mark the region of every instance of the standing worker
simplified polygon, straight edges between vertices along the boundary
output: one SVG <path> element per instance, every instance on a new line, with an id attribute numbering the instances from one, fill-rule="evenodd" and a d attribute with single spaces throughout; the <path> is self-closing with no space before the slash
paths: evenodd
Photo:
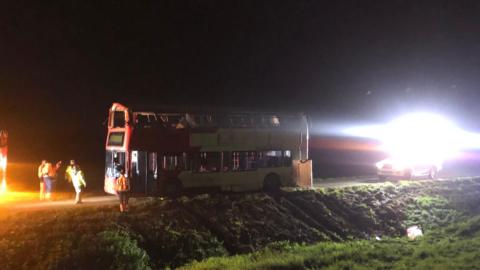
<path id="1" fill-rule="evenodd" d="M 119 170 L 120 173 L 116 179 L 115 185 L 115 189 L 118 195 L 120 203 L 120 212 L 128 212 L 128 194 L 130 189 L 130 185 L 129 180 L 125 175 L 125 171 L 123 167 L 120 167 Z"/>
<path id="2" fill-rule="evenodd" d="M 38 173 L 37 173 L 40 185 L 39 198 L 40 200 L 44 200 L 45 198 L 45 183 L 43 177 L 43 168 L 47 162 L 45 161 L 47 160 L 42 160 L 40 165 L 38 168 Z"/>
<path id="3" fill-rule="evenodd" d="M 54 170 L 52 165 L 50 162 L 46 161 L 44 165 L 42 166 L 41 173 L 44 185 L 44 199 L 49 200 L 51 200 L 51 195 L 52 187 L 54 179 L 53 178 L 54 174 L 53 170 Z"/>
<path id="4" fill-rule="evenodd" d="M 82 191 L 86 186 L 86 182 L 83 173 L 80 169 L 80 167 L 76 164 L 75 160 L 71 160 L 70 163 L 65 172 L 65 177 L 69 183 L 72 183 L 76 193 L 75 203 L 77 204 L 82 203 L 81 197 L 81 193 Z"/>
<path id="5" fill-rule="evenodd" d="M 46 161 L 44 165 L 42 166 L 41 173 L 43 179 L 45 190 L 45 194 L 44 199 L 49 200 L 51 200 L 51 195 L 53 188 L 54 183 L 56 179 L 57 172 L 60 167 L 62 162 L 61 161 L 57 162 L 55 166 L 53 166 L 51 162 Z"/>

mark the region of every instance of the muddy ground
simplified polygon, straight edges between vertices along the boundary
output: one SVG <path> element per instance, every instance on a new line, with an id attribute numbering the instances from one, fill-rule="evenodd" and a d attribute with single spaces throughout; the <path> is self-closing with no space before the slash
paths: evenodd
<path id="1" fill-rule="evenodd" d="M 368 239 L 376 237 L 403 236 L 408 225 L 420 225 L 424 230 L 448 224 L 465 216 L 480 213 L 480 179 L 442 181 L 400 182 L 378 186 L 360 186 L 347 188 L 287 191 L 277 193 L 205 194 L 174 199 L 162 198 L 144 198 L 132 199 L 130 214 L 119 214 L 115 206 L 84 207 L 77 209 L 40 211 L 33 213 L 22 213 L 1 219 L 0 232 L 0 260 L 10 262 L 5 269 L 37 269 L 41 268 L 62 269 L 85 269 L 102 266 L 108 269 L 121 268 L 123 264 L 134 263 L 154 268 L 175 267 L 194 260 L 199 260 L 212 256 L 224 256 L 255 251 L 275 242 L 284 241 L 303 243 L 313 243 L 321 241 L 340 241 L 352 239 Z M 27 259 L 21 254 L 29 250 L 39 251 Z M 118 254 L 130 254 L 124 262 Z M 113 259 L 118 265 L 110 264 Z"/>

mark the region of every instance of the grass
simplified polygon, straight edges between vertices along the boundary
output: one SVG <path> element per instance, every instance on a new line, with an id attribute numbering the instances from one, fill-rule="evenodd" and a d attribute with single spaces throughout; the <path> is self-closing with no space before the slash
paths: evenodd
<path id="1" fill-rule="evenodd" d="M 1 220 L 0 235 L 0 261 L 2 261 L 2 269 L 157 269 L 162 269 L 166 267 L 174 267 L 196 259 L 201 259 L 212 256 L 228 255 L 221 243 L 212 235 L 202 227 L 186 227 L 180 224 L 173 224 L 174 219 L 166 212 L 156 215 L 156 209 L 151 208 L 157 203 L 135 206 L 136 213 L 131 215 L 124 215 L 119 213 L 116 207 L 97 207 L 63 210 L 56 210 L 19 213 Z"/>
<path id="2" fill-rule="evenodd" d="M 435 196 L 423 195 L 415 198 L 413 202 L 407 206 L 407 217 L 404 222 L 404 226 L 407 227 L 414 225 L 420 225 L 424 229 L 429 230 L 438 227 L 442 227 L 462 218 L 463 214 L 455 209 L 448 200 L 444 197 L 436 195 Z"/>
<path id="3" fill-rule="evenodd" d="M 403 237 L 380 240 L 381 241 L 371 240 L 351 241 L 338 243 L 326 242 L 313 245 L 289 244 L 282 243 L 281 248 L 267 247 L 260 251 L 254 253 L 229 257 L 220 257 L 210 258 L 201 262 L 195 262 L 180 268 L 185 270 L 220 269 L 329 269 L 444 269 L 478 269 L 480 258 L 478 251 L 480 247 L 480 216 L 476 216 L 465 221 L 454 224 L 445 229 L 439 228 L 413 242 Z"/>

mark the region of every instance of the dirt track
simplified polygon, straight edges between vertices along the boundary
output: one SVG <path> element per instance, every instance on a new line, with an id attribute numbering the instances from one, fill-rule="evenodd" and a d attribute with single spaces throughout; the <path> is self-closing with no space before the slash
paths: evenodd
<path id="1" fill-rule="evenodd" d="M 82 207 L 97 206 L 115 204 L 118 202 L 116 196 L 107 194 L 101 191 L 99 192 L 91 192 L 84 194 L 83 204 L 79 205 L 75 205 L 73 202 L 74 194 L 71 192 L 58 192 L 54 194 L 54 199 L 51 201 L 39 201 L 38 196 L 36 192 L 13 192 L 9 194 L 10 198 L 2 200 L 0 196 L 0 208 L 9 211 L 29 210 L 27 211 L 60 208 Z M 386 182 L 380 180 L 375 176 L 359 176 L 357 177 L 321 179 L 316 179 L 314 182 L 314 189 L 323 188 L 342 188 L 367 185 L 372 186 L 383 186 Z M 446 177 L 435 180 L 439 182 L 448 181 L 473 179 L 477 177 Z M 425 179 L 416 179 L 411 182 L 428 182 L 431 180 Z M 398 183 L 404 181 L 403 180 L 390 180 L 394 183 Z M 296 190 L 291 188 L 285 188 L 286 191 Z M 137 201 L 142 201 L 142 198 L 138 198 Z"/>

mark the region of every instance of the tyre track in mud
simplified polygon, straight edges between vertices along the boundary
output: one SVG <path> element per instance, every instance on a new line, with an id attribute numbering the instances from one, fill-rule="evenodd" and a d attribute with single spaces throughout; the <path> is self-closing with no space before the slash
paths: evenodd
<path id="1" fill-rule="evenodd" d="M 216 237 L 219 241 L 223 243 L 224 248 L 226 249 L 229 254 L 235 254 L 238 248 L 232 245 L 233 242 L 230 235 L 223 230 L 215 221 L 215 216 L 207 214 L 209 213 L 200 209 L 194 206 L 196 204 L 190 205 L 186 205 L 183 203 L 177 201 L 177 205 L 181 210 L 186 212 L 194 218 L 197 223 L 205 228 L 210 232 L 212 236 Z"/>
<path id="2" fill-rule="evenodd" d="M 295 217 L 295 211 L 288 207 L 279 203 L 272 197 L 267 194 L 261 193 L 256 194 L 242 195 L 232 195 L 210 198 L 210 203 L 213 201 L 217 210 L 210 212 L 207 210 L 212 208 L 204 206 L 205 200 L 197 200 L 187 201 L 181 206 L 183 210 L 194 216 L 200 224 L 210 230 L 213 235 L 223 242 L 226 249 L 231 254 L 250 252 L 264 246 L 270 242 L 280 241 L 310 242 L 331 239 L 324 236 L 323 229 L 321 234 L 317 228 L 322 226 L 311 219 L 309 224 L 303 221 L 308 218 L 305 215 L 303 219 Z M 242 200 L 244 196 L 247 196 L 246 200 Z"/>
<path id="3" fill-rule="evenodd" d="M 274 199 L 281 205 L 289 209 L 293 216 L 302 222 L 322 232 L 327 236 L 329 240 L 341 240 L 346 238 L 342 231 L 338 229 L 338 227 L 333 226 L 330 221 L 323 217 L 324 216 L 320 217 L 314 213 L 312 213 L 312 209 L 307 208 L 302 210 L 298 204 L 294 199 L 287 196 L 277 195 L 273 195 Z M 322 208 L 319 208 L 318 211 L 323 213 L 327 218 L 328 216 Z"/>
<path id="4" fill-rule="evenodd" d="M 244 253 L 253 251 L 275 241 L 285 241 L 311 243 L 321 241 L 340 241 L 353 238 L 362 239 L 369 238 L 375 235 L 398 235 L 402 233 L 401 220 L 404 216 L 403 212 L 393 210 L 401 205 L 401 201 L 397 202 L 398 197 L 397 193 L 363 191 L 360 187 L 346 190 L 344 195 L 331 194 L 313 191 L 266 193 L 228 194 L 205 194 L 190 198 L 184 197 L 175 202 L 178 211 L 186 212 L 181 216 L 191 216 L 195 224 L 209 231 L 211 235 L 219 240 L 230 254 Z"/>

